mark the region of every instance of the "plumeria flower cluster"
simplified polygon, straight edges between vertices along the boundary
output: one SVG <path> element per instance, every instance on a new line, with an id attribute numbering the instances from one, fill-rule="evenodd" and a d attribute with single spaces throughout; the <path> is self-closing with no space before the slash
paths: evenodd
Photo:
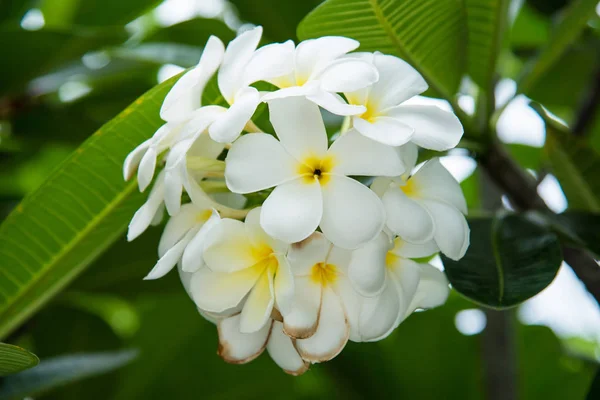
<path id="1" fill-rule="evenodd" d="M 464 131 L 455 115 L 432 106 L 408 105 L 404 102 L 428 89 L 425 81 L 416 70 L 398 57 L 377 53 L 354 52 L 360 43 L 345 37 L 325 37 L 303 41 L 297 46 L 291 41 L 258 47 L 263 29 L 259 27 L 244 32 L 226 46 L 216 37 L 209 38 L 198 65 L 180 77 L 164 100 L 160 114 L 165 123 L 155 134 L 131 152 L 124 163 L 125 180 L 136 174 L 141 192 L 153 184 L 146 202 L 135 214 L 129 226 L 128 239 L 133 240 L 151 225 L 161 223 L 165 209 L 169 217 L 158 247 L 159 260 L 145 279 L 158 279 L 177 267 L 183 286 L 203 317 L 216 324 L 219 338 L 218 354 L 229 363 L 246 363 L 266 351 L 284 371 L 296 375 L 304 373 L 312 363 L 324 362 L 338 355 L 349 340 L 357 342 L 383 340 L 416 309 L 427 309 L 444 303 L 450 291 L 444 273 L 423 261 L 440 252 L 455 260 L 463 257 L 470 241 L 465 199 L 458 184 L 436 157 L 417 167 L 418 147 L 440 151 L 455 148 Z M 202 105 L 202 95 L 215 76 L 224 103 Z M 344 128 L 328 136 L 323 117 L 325 111 L 345 118 Z M 273 133 L 263 132 L 252 119 L 266 102 Z M 258 90 L 267 85 L 271 91 Z"/>

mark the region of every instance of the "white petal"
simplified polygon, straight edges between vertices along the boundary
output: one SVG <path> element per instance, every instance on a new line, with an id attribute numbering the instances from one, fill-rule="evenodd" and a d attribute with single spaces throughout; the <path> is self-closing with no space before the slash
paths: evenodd
<path id="1" fill-rule="evenodd" d="M 405 314 L 405 310 L 408 304 L 402 304 L 395 284 L 392 280 L 387 279 L 383 290 L 378 296 L 364 298 L 360 315 L 360 332 L 362 341 L 378 341 L 388 336 L 394 329 L 399 316 Z"/>
<path id="2" fill-rule="evenodd" d="M 227 101 L 231 104 L 234 97 L 243 84 L 244 71 L 253 54 L 260 40 L 262 33 L 262 28 L 260 26 L 244 32 L 228 44 L 223 59 L 218 75 L 218 85 L 221 92 Z"/>
<path id="3" fill-rule="evenodd" d="M 217 37 L 211 36 L 208 40 L 204 48 L 200 61 L 196 67 L 182 76 L 176 83 L 165 98 L 160 113 L 161 118 L 166 121 L 181 121 L 185 119 L 196 109 L 200 107 L 202 93 L 206 84 L 214 74 L 221 63 L 224 53 L 224 45 Z"/>
<path id="4" fill-rule="evenodd" d="M 420 258 L 427 257 L 439 252 L 439 249 L 435 243 L 435 240 L 431 240 L 427 242 L 420 244 L 416 244 L 405 241 L 397 237 L 394 241 L 394 247 L 391 252 L 401 257 L 406 258 Z"/>
<path id="5" fill-rule="evenodd" d="M 227 111 L 227 108 L 221 106 L 211 105 L 204 106 L 194 111 L 190 116 L 189 120 L 182 124 L 182 128 L 180 134 L 180 139 L 198 138 L 203 132 L 205 132 L 209 125 Z"/>
<path id="6" fill-rule="evenodd" d="M 364 297 L 359 294 L 346 276 L 340 276 L 335 284 L 335 290 L 341 301 L 344 308 L 346 317 L 350 327 L 350 335 L 349 339 L 356 342 L 360 342 L 362 340 L 359 330 L 359 318 Z"/>
<path id="7" fill-rule="evenodd" d="M 240 96 L 236 98 L 230 108 L 213 123 L 209 126 L 209 134 L 212 139 L 220 143 L 231 143 L 239 136 L 248 122 L 251 118 L 260 102 L 260 96 L 257 90 L 251 86 L 241 91 Z"/>
<path id="8" fill-rule="evenodd" d="M 320 225 L 321 229 L 325 236 L 337 246 L 349 249 L 356 248 L 376 237 L 382 230 L 385 220 L 385 212 L 381 201 L 374 192 L 355 180 L 343 176 L 331 175 L 329 181 L 322 186 L 323 196 L 323 215 Z"/>
<path id="9" fill-rule="evenodd" d="M 288 254 L 288 258 L 291 264 L 294 276 L 305 276 L 310 275 L 312 269 L 315 264 L 325 261 L 332 246 L 331 242 L 320 232 L 316 232 L 304 240 L 292 245 Z"/>
<path id="10" fill-rule="evenodd" d="M 306 338 L 314 335 L 318 325 L 319 311 L 321 304 L 322 288 L 320 283 L 313 282 L 309 275 L 295 278 L 294 299 L 291 310 L 283 315 L 284 323 L 284 330 L 287 335 L 293 338 Z"/>
<path id="11" fill-rule="evenodd" d="M 449 293 L 449 286 L 445 274 L 436 268 L 428 264 L 419 264 L 421 273 L 420 277 L 420 281 L 412 302 L 409 307 L 407 312 L 410 313 L 416 309 L 419 308 L 427 309 L 439 306 L 447 300 Z"/>
<path id="12" fill-rule="evenodd" d="M 155 183 L 150 193 L 146 202 L 135 213 L 129 225 L 127 235 L 127 240 L 132 241 L 144 232 L 150 225 L 159 209 L 163 205 L 164 187 L 164 172 L 161 172 L 157 178 Z"/>
<path id="13" fill-rule="evenodd" d="M 348 268 L 348 275 L 351 282 L 357 292 L 364 296 L 369 297 L 378 295 L 384 288 L 386 272 L 386 258 L 388 250 L 391 248 L 391 243 L 387 234 L 381 233 L 376 238 L 360 248 L 353 250 Z"/>
<path id="14" fill-rule="evenodd" d="M 186 233 L 184 237 L 172 247 L 161 257 L 157 263 L 144 279 L 145 280 L 154 280 L 162 277 L 172 270 L 180 260 L 186 247 L 192 238 L 198 231 L 200 227 L 196 227 Z"/>
<path id="15" fill-rule="evenodd" d="M 137 169 L 140 162 L 150 145 L 153 139 L 148 139 L 139 145 L 133 150 L 128 154 L 124 162 L 123 169 L 123 176 L 125 181 L 129 181 Z"/>
<path id="16" fill-rule="evenodd" d="M 212 228 L 216 226 L 219 223 L 220 219 L 218 212 L 213 209 L 209 218 L 202 226 L 195 236 L 191 240 L 184 252 L 182 258 L 182 270 L 186 272 L 194 272 L 206 264 L 204 264 L 203 254 L 206 240 Z"/>
<path id="17" fill-rule="evenodd" d="M 267 134 L 255 133 L 242 136 L 232 146 L 226 158 L 225 176 L 228 188 L 235 193 L 246 194 L 266 189 L 294 179 L 298 176 L 299 163 L 293 158 L 273 136 Z"/>
<path id="18" fill-rule="evenodd" d="M 204 310 L 212 312 L 221 312 L 239 305 L 239 304 L 252 288 L 265 270 L 264 266 L 259 266 L 244 269 L 236 272 L 228 273 L 214 272 L 207 268 L 202 268 L 197 272 L 193 274 L 191 282 L 190 289 L 194 301 L 198 307 Z"/>
<path id="19" fill-rule="evenodd" d="M 261 98 L 261 102 L 269 102 L 273 100 L 289 98 L 290 97 L 302 97 L 314 95 L 320 91 L 318 82 L 309 82 L 303 86 L 294 86 L 282 88 L 278 90 L 268 93 L 264 94 Z"/>
<path id="20" fill-rule="evenodd" d="M 305 40 L 298 44 L 295 57 L 295 65 L 296 79 L 301 83 L 308 80 L 316 75 L 333 60 L 344 54 L 356 49 L 360 44 L 358 41 L 344 37 L 334 36 L 326 36 L 321 38 Z"/>
<path id="21" fill-rule="evenodd" d="M 430 200 L 422 200 L 421 202 L 428 210 L 434 219 L 435 229 L 435 233 L 434 238 L 442 253 L 453 260 L 457 260 L 463 257 L 469 245 L 469 227 L 465 218 L 458 209 L 446 203 Z"/>
<path id="22" fill-rule="evenodd" d="M 385 193 L 382 198 L 387 216 L 386 224 L 389 229 L 404 240 L 414 243 L 423 243 L 432 239 L 435 231 L 434 221 L 428 211 L 416 201 L 407 196 L 397 185 L 392 185 Z"/>
<path id="23" fill-rule="evenodd" d="M 228 273 L 249 268 L 261 261 L 261 258 L 255 254 L 253 243 L 249 240 L 244 224 L 239 221 L 225 218 L 221 220 L 210 230 L 210 234 L 206 237 L 203 256 L 206 263 L 211 270 Z"/>
<path id="24" fill-rule="evenodd" d="M 143 192 L 149 185 L 152 181 L 155 171 L 157 160 L 158 155 L 156 149 L 151 146 L 145 153 L 142 158 L 138 167 L 138 184 L 140 192 Z"/>
<path id="25" fill-rule="evenodd" d="M 197 216 L 202 210 L 191 204 L 187 204 L 182 206 L 178 214 L 169 219 L 161 236 L 158 248 L 159 257 L 161 257 L 172 247 L 191 229 L 197 224 Z"/>
<path id="26" fill-rule="evenodd" d="M 412 142 L 424 148 L 442 151 L 453 148 L 459 143 L 464 131 L 459 119 L 452 113 L 443 110 L 435 106 L 415 105 L 403 105 L 386 110 L 387 115 L 395 118 L 414 129 L 414 133 L 411 139 Z"/>
<path id="27" fill-rule="evenodd" d="M 358 59 L 338 59 L 329 64 L 324 70 L 319 73 L 318 78 L 320 80 L 322 89 L 328 92 L 352 92 L 366 87 L 374 83 L 378 80 L 379 76 L 377 69 L 369 62 Z"/>
<path id="28" fill-rule="evenodd" d="M 403 309 L 401 314 L 396 322 L 396 327 L 404 318 L 409 306 L 414 298 L 421 280 L 421 269 L 419 264 L 412 260 L 398 257 L 392 260 L 388 265 L 389 279 L 395 283 L 397 287 Z"/>
<path id="29" fill-rule="evenodd" d="M 405 124 L 398 119 L 384 116 L 377 117 L 371 122 L 358 117 L 353 118 L 353 125 L 356 130 L 363 135 L 369 138 L 389 146 L 400 146 L 410 141 L 414 132 L 413 128 Z"/>
<path id="30" fill-rule="evenodd" d="M 302 97 L 288 97 L 288 98 L 273 100 L 269 102 L 270 120 L 279 139 L 286 150 L 300 162 L 309 156 L 322 157 L 327 150 L 327 135 L 321 114 L 317 105 Z"/>
<path id="31" fill-rule="evenodd" d="M 266 324 L 270 317 L 274 304 L 274 299 L 273 276 L 271 271 L 265 271 L 253 287 L 246 301 L 241 313 L 240 330 L 243 333 L 250 333 L 258 331 Z"/>
<path id="32" fill-rule="evenodd" d="M 294 65 L 294 56 L 295 46 L 293 41 L 289 40 L 283 43 L 275 43 L 264 46 L 255 51 L 244 71 L 245 75 L 244 83 L 248 85 L 258 81 L 266 81 L 289 74 L 293 71 Z"/>
<path id="33" fill-rule="evenodd" d="M 307 371 L 310 364 L 301 358 L 289 337 L 283 333 L 283 323 L 274 320 L 267 345 L 267 351 L 275 363 L 287 373 L 296 376 L 300 375 Z"/>
<path id="34" fill-rule="evenodd" d="M 377 196 L 382 197 L 387 190 L 394 181 L 388 177 L 376 177 L 370 187 L 371 190 L 377 194 Z"/>
<path id="35" fill-rule="evenodd" d="M 367 111 L 364 106 L 347 104 L 342 97 L 337 94 L 321 90 L 306 96 L 307 99 L 311 101 L 330 112 L 337 115 L 346 116 L 359 115 Z"/>
<path id="36" fill-rule="evenodd" d="M 241 333 L 240 328 L 241 315 L 237 315 L 232 317 L 219 321 L 217 325 L 219 337 L 219 344 L 218 353 L 226 362 L 234 364 L 243 364 L 251 361 L 260 355 L 265 349 L 271 328 L 271 324 L 265 324 L 263 328 L 256 332 L 252 333 Z"/>
<path id="37" fill-rule="evenodd" d="M 262 207 L 256 207 L 249 212 L 246 217 L 244 223 L 245 228 L 248 238 L 253 245 L 257 247 L 268 246 L 275 252 L 286 254 L 289 246 L 288 244 L 280 241 L 270 236 L 265 232 L 260 223 L 260 218 Z"/>
<path id="38" fill-rule="evenodd" d="M 281 254 L 277 254 L 278 267 L 274 281 L 274 289 L 276 305 L 278 309 L 282 314 L 286 314 L 291 310 L 294 297 L 294 279 L 290 264 L 285 256 Z"/>
<path id="39" fill-rule="evenodd" d="M 327 154 L 334 156 L 334 164 L 333 173 L 345 175 L 376 176 L 396 176 L 401 175 L 404 171 L 404 167 L 395 150 L 392 148 L 360 135 L 356 130 L 352 129 L 339 137 L 332 145 Z"/>
<path id="40" fill-rule="evenodd" d="M 415 167 L 417 162 L 418 156 L 418 148 L 413 142 L 409 142 L 397 148 L 395 148 L 400 158 L 403 162 L 406 167 L 405 173 L 409 175 Z"/>
<path id="41" fill-rule="evenodd" d="M 411 178 L 413 189 L 417 198 L 428 199 L 442 201 L 452 205 L 464 214 L 467 214 L 467 204 L 460 185 L 444 166 L 440 162 L 438 158 L 433 158 L 424 164 Z"/>
<path id="42" fill-rule="evenodd" d="M 261 214 L 260 223 L 267 234 L 284 242 L 291 243 L 302 241 L 314 232 L 320 223 L 323 212 L 323 203 L 321 189 L 318 179 L 311 179 L 308 183 L 303 177 L 283 184 L 276 187 L 263 204 Z"/>
<path id="43" fill-rule="evenodd" d="M 376 100 L 379 110 L 395 106 L 427 90 L 428 86 L 422 76 L 412 67 L 407 63 L 399 58 L 394 56 L 375 53 L 374 62 L 379 72 L 379 80 L 371 88 L 369 96 L 369 101 Z"/>
<path id="44" fill-rule="evenodd" d="M 170 216 L 176 215 L 179 211 L 181 206 L 181 199 L 183 191 L 183 185 L 181 173 L 181 168 L 176 168 L 172 169 L 165 169 L 165 194 L 164 198 L 166 209 Z"/>
<path id="45" fill-rule="evenodd" d="M 340 353 L 346 344 L 348 339 L 350 330 L 349 325 L 339 298 L 330 287 L 324 288 L 317 331 L 310 337 L 306 339 L 300 339 L 296 341 L 296 345 L 299 352 L 303 359 L 312 362 L 322 362 L 330 360 Z"/>

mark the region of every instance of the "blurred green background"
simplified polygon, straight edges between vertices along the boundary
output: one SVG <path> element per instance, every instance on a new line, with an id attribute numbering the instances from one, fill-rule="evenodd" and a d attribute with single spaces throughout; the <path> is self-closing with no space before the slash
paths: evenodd
<path id="1" fill-rule="evenodd" d="M 122 238 L 101 255 L 89 268 L 3 341 L 27 348 L 41 359 L 40 367 L 50 365 L 38 374 L 0 378 L 0 398 L 9 398 L 23 386 L 38 382 L 34 397 L 45 399 L 142 399 L 319 398 L 500 399 L 498 382 L 513 382 L 518 399 L 600 399 L 600 388 L 588 395 L 600 358 L 600 309 L 565 264 L 551 287 L 517 309 L 501 312 L 482 309 L 453 292 L 445 306 L 411 316 L 389 338 L 377 343 L 349 344 L 339 357 L 296 378 L 287 376 L 265 355 L 245 366 L 226 365 L 216 354 L 217 336 L 213 325 L 201 318 L 181 287 L 175 272 L 160 281 L 141 281 L 156 260 L 156 249 L 161 230 L 160 226 L 129 245 Z M 264 43 L 296 38 L 296 25 L 321 1 L 253 0 L 0 0 L 0 191 L 0 220 L 5 218 L 24 196 L 36 189 L 62 161 L 89 136 L 150 88 L 196 63 L 208 36 L 213 34 L 228 42 L 248 23 L 264 26 Z M 600 80 L 600 6 L 569 41 L 568 46 L 537 81 L 510 102 L 497 123 L 498 136 L 519 163 L 539 177 L 538 191 L 553 211 L 562 212 L 569 206 L 560 184 L 544 163 L 545 124 L 527 104 L 530 99 L 543 104 L 554 115 L 571 124 L 594 83 Z M 512 98 L 516 89 L 515 81 L 551 40 L 565 10 L 575 2 L 564 0 L 516 0 L 507 4 L 507 33 L 498 53 L 496 103 Z M 461 182 L 472 214 L 484 209 L 480 169 L 469 152 L 459 149 L 444 156 L 443 162 Z M 457 102 L 468 115 L 475 108 L 474 84 L 467 81 L 461 84 Z M 600 151 L 600 113 L 596 102 L 589 140 L 594 151 Z M 448 107 L 446 101 L 428 97 L 416 101 Z M 463 0 L 472 5 L 477 14 L 477 0 Z"/>

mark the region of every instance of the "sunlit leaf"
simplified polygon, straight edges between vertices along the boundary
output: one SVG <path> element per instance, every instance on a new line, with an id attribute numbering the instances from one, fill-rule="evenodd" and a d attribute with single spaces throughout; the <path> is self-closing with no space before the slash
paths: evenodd
<path id="1" fill-rule="evenodd" d="M 562 262 L 562 256 L 559 241 L 555 234 L 515 214 L 493 218 L 470 219 L 471 234 L 471 242 L 466 254 L 460 261 L 454 261 L 442 256 L 446 274 L 454 289 L 468 298 L 480 304 L 494 308 L 506 308 L 515 306 L 538 293 L 552 282 Z"/>
<path id="2" fill-rule="evenodd" d="M 141 204 L 143 197 L 137 193 L 137 182 L 124 183 L 122 176 L 122 163 L 126 155 L 138 144 L 152 135 L 161 124 L 158 112 L 163 98 L 176 79 L 171 79 L 148 92 L 92 136 L 57 169 L 40 188 L 27 197 L 4 222 L 0 227 L 0 336 L 6 335 L 72 279 L 122 234 L 135 210 Z"/>
<path id="3" fill-rule="evenodd" d="M 401 57 L 421 72 L 433 90 L 446 99 L 453 99 L 465 69 L 466 47 L 467 36 L 464 3 L 451 0 L 424 0 L 420 1 L 400 0 L 328 0 L 305 17 L 298 27 L 298 35 L 301 40 L 329 35 L 338 35 L 350 37 L 361 42 L 360 51 L 379 51 Z"/>
<path id="4" fill-rule="evenodd" d="M 10 375 L 36 366 L 39 362 L 38 356 L 20 347 L 4 343 L 0 343 L 0 376 Z"/>

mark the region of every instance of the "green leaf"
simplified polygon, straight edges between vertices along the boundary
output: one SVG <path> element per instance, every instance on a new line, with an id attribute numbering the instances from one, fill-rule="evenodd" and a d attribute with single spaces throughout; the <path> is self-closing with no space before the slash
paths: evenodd
<path id="1" fill-rule="evenodd" d="M 178 43 L 193 46 L 203 46 L 211 35 L 217 36 L 225 43 L 227 43 L 235 38 L 235 34 L 224 22 L 215 19 L 196 18 L 185 21 L 166 27 L 154 31 L 144 38 L 142 42 Z"/>
<path id="2" fill-rule="evenodd" d="M 510 34 L 510 43 L 514 50 L 518 51 L 524 49 L 537 48 L 547 43 L 550 36 L 551 27 L 550 20 L 544 16 L 538 13 L 526 4 L 524 4 L 518 14 L 513 24 Z"/>
<path id="3" fill-rule="evenodd" d="M 578 37 L 586 25 L 589 19 L 594 15 L 597 4 L 597 0 L 574 0 L 565 11 L 560 22 L 556 27 L 549 42 L 541 51 L 537 58 L 526 67 L 518 82 L 518 89 L 520 93 L 528 94 L 531 89 L 544 75 Z"/>
<path id="4" fill-rule="evenodd" d="M 281 1 L 263 0 L 231 0 L 238 10 L 240 19 L 263 26 L 265 37 L 272 41 L 283 41 L 296 38 L 296 27 L 303 17 L 311 10 L 324 0 Z"/>
<path id="5" fill-rule="evenodd" d="M 143 201 L 143 196 L 137 193 L 137 182 L 124 183 L 122 176 L 122 163 L 128 153 L 140 143 L 151 136 L 162 123 L 159 117 L 159 110 L 164 97 L 177 78 L 172 78 L 148 92 L 93 135 L 56 170 L 40 188 L 25 198 L 0 227 L 0 337 L 4 337 L 68 283 L 122 234 L 135 210 Z"/>
<path id="6" fill-rule="evenodd" d="M 552 282 L 562 262 L 560 244 L 555 234 L 522 217 L 514 215 L 508 215 L 495 218 L 470 219 L 471 243 L 466 254 L 461 260 L 455 261 L 442 256 L 446 274 L 454 289 L 474 302 L 493 308 L 501 309 L 515 306 L 538 293 Z"/>
<path id="7" fill-rule="evenodd" d="M 69 27 L 74 25 L 95 27 L 124 25 L 160 3 L 160 0 L 106 0 L 100 1 L 78 0 L 42 0 L 38 7 L 41 9 L 44 15 L 46 26 L 54 28 L 60 28 Z"/>
<path id="8" fill-rule="evenodd" d="M 26 12 L 35 2 L 32 0 L 4 0 L 0 2 L 0 22 L 9 21 L 20 22 L 20 21 Z"/>
<path id="9" fill-rule="evenodd" d="M 0 389 L 0 399 L 20 399 L 42 393 L 53 388 L 86 378 L 108 372 L 126 365 L 136 358 L 138 352 L 131 350 L 114 352 L 82 354 L 58 357 L 43 361 L 34 369 L 5 379 Z"/>
<path id="10" fill-rule="evenodd" d="M 496 67 L 502 44 L 504 32 L 507 24 L 509 0 L 466 0 L 467 18 L 469 40 L 468 43 L 468 72 L 474 82 L 487 92 L 493 89 L 493 79 L 496 72 Z"/>
<path id="11" fill-rule="evenodd" d="M 4 57 L 0 66 L 0 93 L 21 90 L 26 83 L 37 76 L 48 72 L 70 61 L 77 59 L 87 52 L 111 45 L 115 45 L 127 39 L 126 33 L 121 29 L 116 29 L 101 31 L 58 31 L 52 30 L 26 31 L 19 28 L 3 27 L 0 30 L 0 47 L 10 53 L 10 57 Z"/>
<path id="12" fill-rule="evenodd" d="M 20 347 L 4 343 L 0 343 L 0 376 L 4 376 L 22 371 L 36 366 L 39 362 L 38 356 Z"/>
<path id="13" fill-rule="evenodd" d="M 298 36 L 301 40 L 328 35 L 338 35 L 350 37 L 361 42 L 360 51 L 379 51 L 401 57 L 421 72 L 433 90 L 446 99 L 453 100 L 465 69 L 466 47 L 467 36 L 464 4 L 453 0 L 328 0 L 309 14 L 298 26 Z"/>
<path id="14" fill-rule="evenodd" d="M 585 210 L 595 212 L 600 212 L 600 181 L 598 177 L 600 173 L 600 155 L 590 145 L 587 139 L 573 136 L 564 128 L 546 119 L 546 141 L 544 150 L 552 171 L 559 181 L 568 201 L 569 209 Z"/>
<path id="15" fill-rule="evenodd" d="M 562 233 L 567 233 L 567 236 L 577 244 L 589 250 L 595 254 L 596 259 L 600 259 L 600 214 L 584 212 L 571 211 L 566 213 L 551 216 L 551 221 L 560 225 Z"/>

